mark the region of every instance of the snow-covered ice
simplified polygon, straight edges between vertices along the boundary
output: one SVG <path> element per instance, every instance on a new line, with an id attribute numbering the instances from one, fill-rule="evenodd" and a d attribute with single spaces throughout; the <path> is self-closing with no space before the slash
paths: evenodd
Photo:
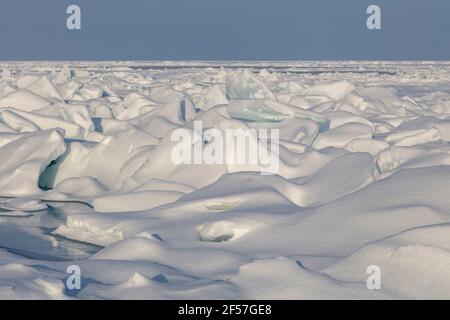
<path id="1" fill-rule="evenodd" d="M 0 70 L 0 299 L 383 299 L 450 298 L 450 62 L 174 62 L 2 62 Z M 173 133 L 181 127 L 199 139 L 188 148 L 209 144 L 209 137 L 196 129 L 196 122 L 201 122 L 204 129 L 277 129 L 279 133 L 278 168 L 276 174 L 261 174 L 257 166 L 223 163 L 173 163 Z M 81 289 L 72 290 L 66 286 L 67 267 L 75 265 L 81 269 Z M 370 290 L 367 285 L 369 267 L 379 266 L 381 290 Z"/>

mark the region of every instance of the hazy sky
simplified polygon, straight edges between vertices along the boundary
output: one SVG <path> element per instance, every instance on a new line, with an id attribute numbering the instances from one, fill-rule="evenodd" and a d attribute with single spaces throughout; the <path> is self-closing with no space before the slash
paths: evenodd
<path id="1" fill-rule="evenodd" d="M 13 0 L 0 0 L 0 60 L 116 59 L 165 60 L 173 59 L 196 60 L 294 60 L 355 59 L 437 59 L 450 60 L 450 0 L 220 0 Z M 77 3 L 82 9 L 82 31 L 69 31 L 66 27 L 66 6 Z M 366 28 L 366 10 L 369 4 L 379 4 L 382 10 L 382 31 L 371 31 Z"/>

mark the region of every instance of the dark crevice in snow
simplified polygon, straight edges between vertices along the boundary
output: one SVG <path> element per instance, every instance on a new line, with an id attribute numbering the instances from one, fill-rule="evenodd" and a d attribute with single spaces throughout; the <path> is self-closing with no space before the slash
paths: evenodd
<path id="1" fill-rule="evenodd" d="M 64 153 L 56 159 L 51 161 L 49 165 L 47 165 L 47 166 L 40 175 L 38 181 L 38 186 L 43 190 L 48 191 L 46 190 L 51 190 L 54 188 L 55 178 L 61 164 L 70 152 L 71 148 L 71 144 L 66 142 L 66 149 Z"/>

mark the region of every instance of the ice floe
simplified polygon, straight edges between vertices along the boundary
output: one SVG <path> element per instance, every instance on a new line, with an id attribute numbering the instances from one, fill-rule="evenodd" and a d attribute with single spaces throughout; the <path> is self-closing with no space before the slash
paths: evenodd
<path id="1" fill-rule="evenodd" d="M 442 62 L 304 62 L 276 63 L 130 62 L 55 63 L 21 62 L 0 66 L 0 298 L 5 299 L 200 299 L 386 299 L 449 298 L 450 202 L 447 192 L 450 182 L 450 64 Z M 208 150 L 226 130 L 251 130 L 247 138 L 258 146 L 265 140 L 260 130 L 277 130 L 278 147 L 268 144 L 279 161 L 276 172 L 263 172 L 258 164 L 195 161 L 198 150 Z M 192 138 L 185 148 L 194 158 L 193 163 L 175 163 L 172 155 L 178 144 L 173 138 L 181 129 Z M 82 287 L 72 292 L 65 284 L 69 265 L 79 266 L 82 276 Z M 382 273 L 380 290 L 368 290 L 366 283 L 370 266 L 378 266 Z"/>

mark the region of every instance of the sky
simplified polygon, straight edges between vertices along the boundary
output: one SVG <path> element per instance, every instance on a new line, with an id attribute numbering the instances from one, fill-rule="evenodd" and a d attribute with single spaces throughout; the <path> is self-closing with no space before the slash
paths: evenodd
<path id="1" fill-rule="evenodd" d="M 0 60 L 450 60 L 450 0 L 208 0 L 0 0 Z M 366 27 L 367 7 L 372 4 L 379 5 L 382 13 L 382 30 L 370 30 Z M 66 26 L 66 8 L 73 3 L 81 7 L 81 30 L 68 30 Z"/>

